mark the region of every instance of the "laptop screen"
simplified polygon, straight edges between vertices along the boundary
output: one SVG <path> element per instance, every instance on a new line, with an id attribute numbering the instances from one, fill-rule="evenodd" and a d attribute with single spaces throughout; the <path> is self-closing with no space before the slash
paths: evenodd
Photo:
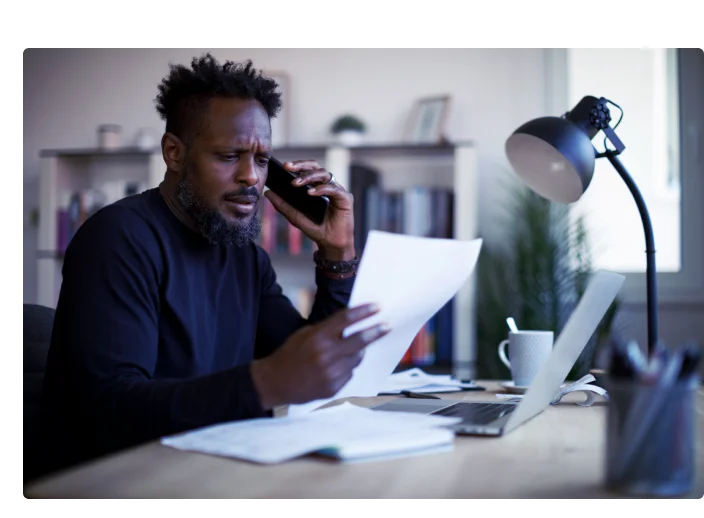
<path id="1" fill-rule="evenodd" d="M 618 293 L 626 277 L 615 273 L 601 270 L 593 275 L 581 299 L 557 339 L 550 356 L 526 392 L 522 400 L 505 425 L 504 431 L 507 432 L 535 416 L 547 407 L 553 399 L 601 320 Z"/>

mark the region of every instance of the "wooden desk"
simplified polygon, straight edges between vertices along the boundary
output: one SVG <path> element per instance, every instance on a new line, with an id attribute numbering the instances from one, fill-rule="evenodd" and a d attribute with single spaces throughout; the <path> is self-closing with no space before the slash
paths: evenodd
<path id="1" fill-rule="evenodd" d="M 605 417 L 605 402 L 586 408 L 572 403 L 583 396 L 571 395 L 502 438 L 457 437 L 453 452 L 375 462 L 349 464 L 309 457 L 273 466 L 263 466 L 235 460 L 175 450 L 153 442 L 37 482 L 25 488 L 25 496 L 43 498 L 124 498 L 409 498 L 603 498 L 624 496 L 607 492 L 602 488 Z M 692 497 L 700 498 L 704 493 L 704 389 L 699 388 L 697 399 L 697 479 Z M 446 398 L 469 400 L 495 400 L 492 391 L 445 394 Z M 356 398 L 353 403 L 368 406 L 392 397 Z M 482 382 L 493 391 L 497 384 Z"/>

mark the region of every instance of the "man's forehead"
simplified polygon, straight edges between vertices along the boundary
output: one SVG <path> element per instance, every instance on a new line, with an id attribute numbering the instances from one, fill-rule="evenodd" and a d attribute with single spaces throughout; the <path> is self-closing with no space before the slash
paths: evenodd
<path id="1" fill-rule="evenodd" d="M 263 106 L 257 100 L 250 100 L 222 98 L 215 98 L 210 101 L 204 123 L 203 135 L 210 140 L 245 141 L 255 139 L 269 142 L 271 138 L 271 128 L 269 118 Z"/>

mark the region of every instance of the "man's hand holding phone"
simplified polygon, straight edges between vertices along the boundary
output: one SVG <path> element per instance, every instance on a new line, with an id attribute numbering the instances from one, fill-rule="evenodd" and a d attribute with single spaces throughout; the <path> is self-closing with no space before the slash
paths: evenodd
<path id="1" fill-rule="evenodd" d="M 329 205 L 322 223 L 316 223 L 299 211 L 270 189 L 264 194 L 278 211 L 282 213 L 294 226 L 298 228 L 317 244 L 321 255 L 327 260 L 336 261 L 344 261 L 353 259 L 355 255 L 353 232 L 354 228 L 353 199 L 352 195 L 336 182 L 330 182 L 333 178 L 332 174 L 323 168 L 315 160 L 299 160 L 283 163 L 284 169 L 297 177 L 290 182 L 295 187 L 305 189 L 306 184 L 313 188 L 307 189 L 307 196 L 318 197 L 326 196 L 329 200 Z"/>

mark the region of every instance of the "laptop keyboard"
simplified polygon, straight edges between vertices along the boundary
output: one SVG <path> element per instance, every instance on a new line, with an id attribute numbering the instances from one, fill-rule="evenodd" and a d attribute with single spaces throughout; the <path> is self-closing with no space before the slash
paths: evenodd
<path id="1" fill-rule="evenodd" d="M 433 415 L 438 415 L 452 417 L 461 417 L 464 421 L 472 424 L 485 425 L 511 413 L 517 406 L 512 404 L 474 403 L 459 403 L 434 412 Z"/>

